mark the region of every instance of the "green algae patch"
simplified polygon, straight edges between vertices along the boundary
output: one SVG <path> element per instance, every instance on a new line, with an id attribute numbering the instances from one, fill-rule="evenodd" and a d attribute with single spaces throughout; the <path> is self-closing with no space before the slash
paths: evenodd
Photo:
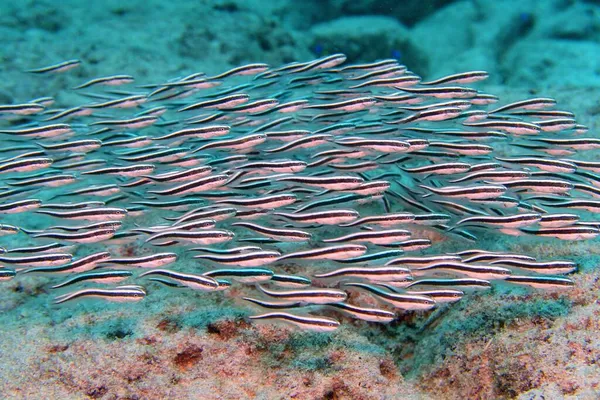
<path id="1" fill-rule="evenodd" d="M 472 339 L 491 338 L 499 331 L 519 321 L 531 321 L 535 322 L 552 321 L 570 314 L 573 304 L 567 297 L 563 296 L 553 299 L 545 298 L 533 299 L 529 296 L 495 296 L 485 293 L 471 295 L 469 300 L 439 308 L 426 315 L 406 313 L 399 320 L 387 325 L 374 327 L 363 332 L 364 337 L 375 348 L 384 349 L 387 354 L 391 355 L 402 374 L 407 378 L 419 377 L 431 367 L 452 355 L 461 344 Z"/>
<path id="2" fill-rule="evenodd" d="M 426 330 L 410 333 L 412 351 L 408 359 L 400 357 L 398 362 L 408 378 L 420 375 L 427 367 L 441 361 L 452 354 L 455 348 L 464 341 L 474 338 L 490 337 L 500 330 L 519 320 L 541 320 L 551 321 L 567 315 L 572 307 L 571 301 L 564 296 L 557 299 L 512 299 L 510 303 L 485 302 L 474 306 L 473 302 L 479 300 L 475 298 L 450 312 L 438 323 Z M 409 351 L 405 351 L 400 355 L 406 355 Z"/>
<path id="3" fill-rule="evenodd" d="M 330 357 L 326 356 L 315 355 L 309 354 L 299 354 L 293 361 L 291 364 L 295 369 L 310 371 L 319 371 L 325 373 L 333 369 L 333 363 Z"/>
<path id="4" fill-rule="evenodd" d="M 314 351 L 321 350 L 325 349 L 334 342 L 334 338 L 330 334 L 315 332 L 294 332 L 290 337 L 286 344 L 290 347 L 298 351 L 310 349 Z"/>
<path id="5" fill-rule="evenodd" d="M 181 325 L 184 327 L 190 327 L 203 330 L 207 328 L 207 324 L 223 320 L 242 318 L 245 315 L 243 311 L 238 308 L 226 306 L 215 307 L 210 306 L 196 308 L 192 311 L 188 312 L 181 316 Z"/>

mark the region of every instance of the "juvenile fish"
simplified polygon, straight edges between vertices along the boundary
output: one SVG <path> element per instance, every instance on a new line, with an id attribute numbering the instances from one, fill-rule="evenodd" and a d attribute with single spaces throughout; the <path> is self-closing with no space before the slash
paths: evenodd
<path id="1" fill-rule="evenodd" d="M 75 90 L 81 89 L 97 85 L 112 86 L 116 86 L 130 83 L 134 82 L 134 78 L 129 75 L 114 75 L 110 76 L 97 78 L 84 82 L 84 83 L 72 88 Z"/>
<path id="2" fill-rule="evenodd" d="M 99 228 L 101 229 L 95 229 L 83 232 L 70 233 L 54 232 L 47 232 L 34 235 L 32 237 L 41 238 L 48 238 L 79 243 L 95 243 L 104 241 L 109 239 L 113 237 L 117 232 L 113 229 Z"/>
<path id="3" fill-rule="evenodd" d="M 334 270 L 327 273 L 315 274 L 314 277 L 319 278 L 335 278 L 354 277 L 366 279 L 373 281 L 394 281 L 403 279 L 412 274 L 410 269 L 399 267 L 352 267 L 348 268 L 343 268 Z"/>
<path id="4" fill-rule="evenodd" d="M 511 274 L 510 270 L 505 268 L 490 266 L 476 265 L 461 263 L 436 263 L 421 267 L 411 269 L 412 274 L 416 276 L 422 276 L 431 273 L 435 273 L 440 271 L 467 276 L 472 278 L 488 280 L 499 279 L 504 279 Z"/>
<path id="5" fill-rule="evenodd" d="M 132 267 L 147 268 L 156 268 L 164 266 L 172 263 L 177 260 L 177 255 L 173 253 L 158 253 L 153 255 L 139 257 L 117 258 L 111 258 L 107 260 L 103 261 L 103 263 L 108 264 L 114 264 Z"/>
<path id="6" fill-rule="evenodd" d="M 160 232 L 149 237 L 145 242 L 154 242 L 159 239 L 174 240 L 178 241 L 179 240 L 192 243 L 207 245 L 220 243 L 232 240 L 234 236 L 234 233 L 226 230 L 211 230 L 191 231 L 169 230 L 170 231 Z"/>
<path id="7" fill-rule="evenodd" d="M 50 254 L 45 254 L 29 256 L 16 257 L 4 256 L 0 256 L 0 263 L 4 263 L 14 265 L 24 265 L 30 267 L 35 267 L 39 266 L 44 267 L 64 265 L 72 260 L 72 255 L 65 253 L 48 253 Z"/>
<path id="8" fill-rule="evenodd" d="M 431 192 L 442 196 L 449 197 L 470 199 L 492 199 L 503 195 L 507 192 L 507 187 L 503 185 L 488 185 L 466 186 L 461 187 L 459 186 L 451 186 L 439 188 L 435 188 L 424 185 L 418 185 L 421 187 Z"/>
<path id="9" fill-rule="evenodd" d="M 262 268 L 236 268 L 232 269 L 218 269 L 205 272 L 201 275 L 210 277 L 215 279 L 220 278 L 228 278 L 244 283 L 253 283 L 269 281 L 274 274 L 273 271 Z"/>
<path id="10" fill-rule="evenodd" d="M 169 279 L 179 284 L 195 290 L 208 291 L 213 291 L 218 289 L 219 283 L 214 279 L 203 275 L 187 274 L 164 269 L 154 269 L 139 275 L 139 278 L 154 275 L 158 275 Z"/>
<path id="11" fill-rule="evenodd" d="M 94 269 L 100 263 L 110 258 L 110 253 L 106 252 L 97 252 L 99 253 L 94 253 L 76 260 L 68 264 L 56 266 L 48 266 L 36 268 L 29 268 L 23 271 L 23 273 L 80 273 Z"/>
<path id="12" fill-rule="evenodd" d="M 235 205 L 245 207 L 249 207 L 257 209 L 273 209 L 283 207 L 295 203 L 298 198 L 292 194 L 282 194 L 280 195 L 275 195 L 259 197 L 236 199 L 235 198 L 215 201 L 216 204 L 222 204 Z"/>
<path id="13" fill-rule="evenodd" d="M 65 211 L 50 211 L 42 210 L 34 211 L 37 213 L 47 215 L 58 218 L 77 220 L 93 220 L 98 221 L 119 220 L 124 218 L 127 214 L 127 210 L 120 208 L 103 207 L 101 208 L 86 208 L 77 210 Z"/>
<path id="14" fill-rule="evenodd" d="M 85 273 L 75 276 L 60 283 L 56 285 L 51 286 L 52 289 L 56 289 L 72 285 L 78 283 L 85 283 L 89 282 L 100 283 L 106 283 L 111 284 L 118 283 L 132 276 L 132 273 L 129 271 L 122 271 L 114 270 L 112 271 L 101 271 Z"/>
<path id="15" fill-rule="evenodd" d="M 255 320 L 279 320 L 287 322 L 305 330 L 321 332 L 330 332 L 339 329 L 340 323 L 332 318 L 303 316 L 282 312 L 272 312 L 264 314 L 251 316 L 248 319 Z"/>
<path id="16" fill-rule="evenodd" d="M 355 287 L 363 289 L 375 295 L 376 298 L 397 308 L 408 310 L 428 310 L 433 308 L 436 304 L 435 300 L 427 296 L 399 294 L 387 291 L 371 285 L 360 283 L 346 283 L 345 286 L 350 287 Z"/>
<path id="17" fill-rule="evenodd" d="M 289 253 L 279 257 L 277 261 L 280 261 L 288 259 L 318 259 L 341 260 L 360 256 L 366 253 L 367 249 L 366 246 L 360 245 L 338 245 L 340 246 L 335 246 L 312 249 L 312 250 L 301 251 Z"/>
<path id="18" fill-rule="evenodd" d="M 0 281 L 7 281 L 13 279 L 16 275 L 16 271 L 8 268 L 0 268 Z"/>
<path id="19" fill-rule="evenodd" d="M 287 213 L 275 212 L 274 215 L 278 215 L 290 220 L 307 224 L 312 224 L 337 225 L 345 223 L 349 223 L 358 219 L 359 213 L 353 210 L 333 210 L 329 211 L 324 211 L 309 213 Z"/>
<path id="20" fill-rule="evenodd" d="M 67 71 L 80 66 L 81 65 L 81 61 L 77 59 L 73 59 L 65 61 L 59 63 L 39 68 L 27 70 L 26 72 L 37 74 L 58 73 L 66 72 Z"/>
<path id="21" fill-rule="evenodd" d="M 253 251 L 239 254 L 218 256 L 214 255 L 198 255 L 193 257 L 196 259 L 206 259 L 217 263 L 229 265 L 234 265 L 240 267 L 256 267 L 269 264 L 277 260 L 281 255 L 281 253 L 274 251 Z"/>
<path id="22" fill-rule="evenodd" d="M 343 290 L 335 289 L 306 289 L 282 291 L 274 291 L 266 289 L 258 284 L 258 288 L 265 294 L 276 299 L 287 301 L 297 301 L 306 304 L 325 304 L 341 302 L 346 300 L 347 294 Z"/>
<path id="23" fill-rule="evenodd" d="M 233 226 L 240 226 L 245 227 L 259 233 L 277 240 L 286 241 L 303 241 L 310 240 L 311 234 L 307 232 L 300 230 L 294 229 L 272 228 L 267 227 L 256 224 L 245 222 L 237 222 L 230 225 Z"/>
<path id="24" fill-rule="evenodd" d="M 128 285 L 110 289 L 90 288 L 84 289 L 58 296 L 54 300 L 54 304 L 59 304 L 77 299 L 92 298 L 97 298 L 114 302 L 134 302 L 142 300 L 146 296 L 146 292 L 142 287 L 133 285 Z"/>
<path id="25" fill-rule="evenodd" d="M 345 314 L 357 319 L 370 322 L 389 323 L 395 319 L 395 313 L 385 310 L 374 308 L 361 307 L 347 303 L 342 302 L 340 303 L 335 303 L 329 304 L 326 306 L 340 311 Z"/>
<path id="26" fill-rule="evenodd" d="M 348 242 L 367 242 L 375 244 L 389 244 L 398 242 L 410 238 L 412 232 L 405 230 L 396 229 L 392 230 L 373 231 L 365 232 L 361 232 L 350 234 L 335 238 L 321 240 L 325 243 Z"/>
<path id="27" fill-rule="evenodd" d="M 559 277 L 530 276 L 529 276 L 512 276 L 508 278 L 507 277 L 506 282 L 508 282 L 520 285 L 524 285 L 532 287 L 538 289 L 566 289 L 574 287 L 574 283 L 571 279 Z"/>

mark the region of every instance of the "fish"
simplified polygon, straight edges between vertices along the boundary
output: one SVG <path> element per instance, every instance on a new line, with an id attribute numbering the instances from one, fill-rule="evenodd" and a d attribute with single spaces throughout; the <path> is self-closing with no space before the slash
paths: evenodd
<path id="1" fill-rule="evenodd" d="M 335 238 L 321 240 L 325 243 L 348 242 L 366 242 L 376 244 L 389 244 L 404 240 L 408 238 L 413 234 L 410 231 L 399 229 L 374 231 L 354 233 Z"/>
<path id="2" fill-rule="evenodd" d="M 185 106 L 177 110 L 178 112 L 182 112 L 194 110 L 204 108 L 226 109 L 246 102 L 249 100 L 249 96 L 246 94 L 235 94 L 219 98 L 200 102 Z"/>
<path id="3" fill-rule="evenodd" d="M 51 211 L 41 210 L 35 211 L 36 213 L 50 216 L 63 219 L 74 220 L 85 220 L 98 221 L 117 220 L 125 218 L 127 214 L 127 210 L 122 208 L 108 207 L 103 207 L 99 208 L 87 208 L 70 211 Z"/>
<path id="4" fill-rule="evenodd" d="M 38 208 L 42 205 L 42 201 L 38 199 L 27 199 L 25 200 L 21 200 L 10 203 L 0 204 L 0 214 L 11 214 L 24 212 Z"/>
<path id="5" fill-rule="evenodd" d="M 505 281 L 507 282 L 519 285 L 524 285 L 529 286 L 534 288 L 553 289 L 568 289 L 574 287 L 574 283 L 570 278 L 556 277 L 532 276 L 512 276 Z"/>
<path id="6" fill-rule="evenodd" d="M 546 237 L 551 237 L 563 240 L 583 240 L 592 239 L 596 237 L 600 234 L 600 230 L 598 228 L 582 226 L 567 226 L 565 227 L 543 228 L 532 230 L 521 228 L 520 230 L 526 233 L 537 236 Z"/>
<path id="7" fill-rule="evenodd" d="M 134 177 L 143 175 L 152 172 L 156 167 L 151 164 L 138 164 L 125 167 L 107 167 L 89 171 L 85 171 L 80 174 L 82 175 L 116 175 L 126 177 Z"/>
<path id="8" fill-rule="evenodd" d="M 510 259 L 506 260 L 501 258 L 489 262 L 493 265 L 501 265 L 507 267 L 514 267 L 540 273 L 553 274 L 567 274 L 575 271 L 577 267 L 575 263 L 568 261 L 550 261 L 540 262 L 528 260 Z"/>
<path id="9" fill-rule="evenodd" d="M 259 197 L 238 199 L 234 198 L 215 201 L 215 204 L 222 204 L 246 207 L 251 207 L 257 209 L 275 209 L 295 203 L 298 199 L 296 195 L 292 194 L 279 194 L 273 195 Z"/>
<path id="10" fill-rule="evenodd" d="M 16 275 L 16 271 L 12 269 L 8 268 L 2 268 L 4 267 L 0 268 L 0 281 L 7 281 L 13 279 Z"/>
<path id="11" fill-rule="evenodd" d="M 375 286 L 356 282 L 352 282 L 343 284 L 347 287 L 355 287 L 360 288 L 370 293 L 374 294 L 376 298 L 397 308 L 405 310 L 428 310 L 434 308 L 436 304 L 435 300 L 427 296 L 415 295 L 408 295 L 391 292 L 381 289 Z"/>
<path id="12" fill-rule="evenodd" d="M 226 174 L 219 174 L 217 175 L 213 175 L 191 181 L 169 189 L 149 191 L 147 193 L 165 196 L 180 195 L 203 192 L 223 186 L 229 178 Z"/>
<path id="13" fill-rule="evenodd" d="M 34 267 L 38 266 L 42 267 L 59 266 L 70 262 L 73 256 L 68 253 L 48 253 L 46 254 L 16 257 L 10 256 L 0 256 L 0 263 L 5 263 L 11 265 L 25 265 L 30 267 Z"/>
<path id="14" fill-rule="evenodd" d="M 275 153 L 284 152 L 301 149 L 315 147 L 329 142 L 333 135 L 327 134 L 315 134 L 301 137 L 298 139 L 288 142 L 284 145 L 276 148 L 265 150 L 266 153 Z M 265 135 L 265 138 L 269 137 Z M 261 143 L 267 140 L 265 139 Z"/>
<path id="15" fill-rule="evenodd" d="M 233 300 L 246 299 L 235 306 L 276 310 L 250 320 L 287 321 L 308 330 L 333 331 L 350 319 L 384 323 L 395 321 L 395 309 L 425 311 L 469 297 L 474 290 L 484 290 L 506 284 L 522 285 L 540 291 L 575 285 L 563 275 L 577 273 L 577 264 L 569 260 L 544 259 L 535 247 L 526 254 L 504 250 L 481 249 L 483 243 L 502 244 L 506 235 L 515 248 L 538 236 L 552 244 L 559 240 L 593 240 L 600 232 L 600 222 L 593 217 L 600 209 L 600 164 L 592 159 L 600 145 L 574 113 L 558 109 L 556 100 L 545 96 L 506 103 L 499 97 L 482 92 L 476 85 L 490 75 L 487 71 L 465 71 L 425 80 L 392 58 L 347 66 L 345 54 L 333 54 L 280 66 L 255 63 L 233 66 L 225 71 L 197 72 L 148 83 L 128 74 L 111 75 L 96 64 L 97 76 L 80 69 L 81 82 L 74 85 L 62 73 L 83 64 L 76 59 L 31 70 L 44 85 L 58 90 L 51 95 L 0 106 L 3 125 L 0 135 L 7 144 L 0 149 L 0 236 L 11 235 L 0 250 L 0 279 L 16 282 L 31 274 L 43 275 L 56 288 L 71 291 L 54 299 L 58 303 L 89 297 L 122 302 L 160 299 L 154 291 L 163 291 L 163 297 L 182 296 L 181 289 L 192 288 Z M 340 321 L 309 314 L 317 311 L 344 316 Z M 355 290 L 365 292 L 382 307 L 369 305 Z M 152 293 L 137 284 L 152 284 Z M 113 287 L 124 279 L 132 284 Z"/>
<path id="16" fill-rule="evenodd" d="M 218 278 L 229 278 L 236 281 L 246 283 L 252 283 L 268 281 L 275 274 L 271 270 L 263 268 L 233 268 L 231 269 L 223 269 L 211 270 L 203 273 L 202 275 L 217 279 Z"/>
<path id="17" fill-rule="evenodd" d="M 421 82 L 421 85 L 435 85 L 453 83 L 462 84 L 475 82 L 489 78 L 489 73 L 485 71 L 469 71 L 461 73 L 449 75 L 435 80 L 425 82 Z"/>
<path id="18" fill-rule="evenodd" d="M 41 157 L 37 158 L 32 158 L 20 159 L 15 161 L 4 163 L 0 163 L 0 174 L 4 173 L 19 172 L 29 172 L 49 167 L 53 163 L 53 159 L 45 157 Z"/>
<path id="19" fill-rule="evenodd" d="M 386 310 L 375 308 L 362 307 L 343 302 L 339 303 L 333 303 L 326 305 L 326 306 L 358 319 L 365 321 L 383 323 L 387 323 L 392 322 L 395 318 L 395 313 Z"/>
<path id="20" fill-rule="evenodd" d="M 505 194 L 508 189 L 505 185 L 493 185 L 481 185 L 460 187 L 458 186 L 448 186 L 440 188 L 435 188 L 425 185 L 421 185 L 419 186 L 435 194 L 452 198 L 462 198 L 471 200 L 496 198 Z"/>
<path id="21" fill-rule="evenodd" d="M 455 174 L 467 172 L 471 169 L 471 165 L 467 163 L 445 163 L 443 164 L 437 164 L 427 165 L 419 167 L 409 168 L 402 168 L 406 172 L 413 174 L 427 174 L 440 175 Z"/>
<path id="22" fill-rule="evenodd" d="M 63 244 L 56 242 L 45 245 L 29 247 L 23 247 L 4 249 L 0 253 L 36 253 L 45 252 L 66 247 Z"/>
<path id="23" fill-rule="evenodd" d="M 262 308 L 273 309 L 284 309 L 304 307 L 302 302 L 284 301 L 275 301 L 275 302 L 256 299 L 248 297 L 241 298 L 246 301 L 250 302 L 259 306 Z"/>
<path id="24" fill-rule="evenodd" d="M 254 75 L 265 71 L 270 67 L 266 64 L 262 63 L 252 63 L 254 64 L 249 64 L 234 68 L 217 75 L 208 78 L 206 79 L 213 80 L 220 79 L 235 75 Z"/>
<path id="25" fill-rule="evenodd" d="M 542 219 L 542 215 L 537 213 L 522 213 L 524 214 L 519 214 L 503 216 L 483 216 L 467 217 L 456 222 L 455 226 L 464 225 L 477 225 L 481 224 L 506 228 L 517 228 L 534 224 L 540 222 Z"/>
<path id="26" fill-rule="evenodd" d="M 349 267 L 334 270 L 326 273 L 315 274 L 314 277 L 322 279 L 325 278 L 334 278 L 355 277 L 362 278 L 373 281 L 383 281 L 381 282 L 399 280 L 411 275 L 411 270 L 406 268 L 398 267 L 373 267 L 375 268 L 367 267 Z"/>
<path id="27" fill-rule="evenodd" d="M 83 230 L 90 230 L 104 228 L 109 228 L 115 230 L 115 231 L 122 227 L 123 224 L 122 221 L 100 221 L 102 222 L 91 223 L 93 224 L 81 225 L 57 226 L 52 226 L 47 229 L 52 230 L 57 230 L 69 232 L 75 232 Z"/>
<path id="28" fill-rule="evenodd" d="M 418 84 L 421 80 L 418 76 L 412 75 L 402 76 L 389 78 L 385 78 L 373 79 L 348 87 L 350 89 L 360 89 L 366 87 L 387 87 L 404 88 Z"/>
<path id="29" fill-rule="evenodd" d="M 35 114 L 42 112 L 46 108 L 42 105 L 37 103 L 24 103 L 26 104 L 4 105 L 0 105 L 0 114 L 26 115 L 30 115 Z"/>
<path id="30" fill-rule="evenodd" d="M 78 299 L 95 298 L 113 302 L 134 302 L 141 301 L 146 295 L 146 291 L 141 286 L 131 286 L 127 285 L 114 288 L 92 288 L 82 289 L 69 293 L 55 297 L 54 304 L 60 304 Z"/>
<path id="31" fill-rule="evenodd" d="M 394 257 L 400 255 L 405 251 L 402 250 L 388 250 L 379 252 L 342 260 L 334 260 L 338 263 L 348 264 L 361 263 L 367 263 L 371 261 L 377 260 Z"/>
<path id="32" fill-rule="evenodd" d="M 92 79 L 72 88 L 75 90 L 86 88 L 97 85 L 111 86 L 115 86 L 127 84 L 134 82 L 134 77 L 127 75 L 114 75 L 110 76 L 102 77 Z"/>
<path id="33" fill-rule="evenodd" d="M 462 299 L 465 294 L 463 291 L 452 289 L 440 289 L 436 290 L 406 290 L 405 292 L 406 294 L 427 296 L 432 298 L 438 303 L 454 303 Z"/>
<path id="34" fill-rule="evenodd" d="M 66 264 L 62 263 L 55 266 L 42 264 L 43 266 L 36 268 L 28 268 L 22 271 L 23 274 L 32 273 L 79 273 L 88 271 L 94 269 L 100 263 L 110 258 L 111 256 L 109 252 L 104 251 L 102 252 L 93 253 Z"/>
<path id="35" fill-rule="evenodd" d="M 26 72 L 37 74 L 60 73 L 79 67 L 82 63 L 81 60 L 74 59 L 69 60 L 50 65 L 43 67 L 32 69 L 27 70 Z"/>
<path id="36" fill-rule="evenodd" d="M 92 109 L 97 108 L 128 108 L 135 107 L 146 102 L 148 98 L 144 95 L 133 95 L 122 98 L 110 100 L 100 103 L 95 103 L 87 105 L 87 107 Z"/>
<path id="37" fill-rule="evenodd" d="M 462 289 L 476 289 L 474 290 L 488 289 L 492 287 L 491 283 L 487 280 L 475 278 L 442 278 L 438 279 L 432 278 L 427 278 L 423 279 L 420 279 L 410 283 L 405 287 L 412 288 L 416 286 L 437 287 L 450 287 Z M 511 277 L 506 277 L 505 281 Z"/>
<path id="38" fill-rule="evenodd" d="M 100 229 L 95 229 L 84 232 L 67 233 L 55 232 L 46 232 L 33 235 L 36 238 L 48 238 L 79 243 L 95 243 L 104 241 L 112 238 L 117 232 L 113 229 L 98 228 Z"/>
<path id="39" fill-rule="evenodd" d="M 280 261 L 288 259 L 303 259 L 308 260 L 312 259 L 339 260 L 360 256 L 366 253 L 368 247 L 361 245 L 340 245 L 336 246 L 332 246 L 288 253 L 281 256 L 276 261 Z"/>
<path id="40" fill-rule="evenodd" d="M 169 231 L 159 232 L 148 237 L 145 242 L 153 242 L 159 239 L 181 240 L 192 243 L 201 244 L 213 244 L 225 242 L 232 240 L 235 234 L 233 232 L 225 230 L 201 230 L 197 231 L 177 230 L 167 230 Z"/>
<path id="41" fill-rule="evenodd" d="M 515 157 L 511 158 L 495 157 L 496 160 L 509 163 L 536 167 L 538 169 L 550 172 L 556 172 L 573 173 L 578 168 L 578 164 L 564 160 L 546 159 L 542 158 L 524 157 Z"/>
<path id="42" fill-rule="evenodd" d="M 339 53 L 329 55 L 300 65 L 296 65 L 291 67 L 291 74 L 306 72 L 315 69 L 322 69 L 331 68 L 336 66 L 346 61 L 347 57 L 345 54 Z M 281 69 L 278 70 L 281 71 Z"/>
<path id="43" fill-rule="evenodd" d="M 519 101 L 505 105 L 489 111 L 490 114 L 497 114 L 497 113 L 510 111 L 513 112 L 516 110 L 535 110 L 552 107 L 552 106 L 556 105 L 556 100 L 551 98 L 535 98 Z"/>
<path id="44" fill-rule="evenodd" d="M 244 222 L 236 222 L 231 224 L 231 226 L 241 226 L 252 230 L 265 236 L 270 237 L 277 240 L 286 241 L 306 241 L 311 239 L 311 233 L 296 229 L 291 229 L 271 228 L 252 223 Z"/>
<path id="45" fill-rule="evenodd" d="M 97 271 L 80 274 L 66 280 L 58 284 L 51 286 L 52 289 L 57 289 L 83 282 L 106 283 L 118 283 L 134 275 L 129 271 L 125 271 L 113 270 L 111 271 Z"/>
<path id="46" fill-rule="evenodd" d="M 319 317 L 315 317 L 296 315 L 290 313 L 280 312 L 271 312 L 271 313 L 249 316 L 249 320 L 281 320 L 292 324 L 304 330 L 320 332 L 330 332 L 339 328 L 340 324 L 338 321 L 331 318 Z"/>
<path id="47" fill-rule="evenodd" d="M 260 291 L 270 297 L 286 301 L 297 301 L 306 304 L 320 304 L 318 305 L 341 302 L 347 300 L 347 294 L 345 291 L 337 289 L 305 289 L 278 291 L 270 290 L 258 285 Z"/>
<path id="48" fill-rule="evenodd" d="M 278 178 L 277 181 L 282 182 L 292 182 L 310 186 L 316 186 L 324 189 L 335 190 L 344 190 L 353 189 L 361 185 L 364 181 L 361 177 L 344 176 L 322 177 L 297 177 L 288 177 Z"/>
<path id="49" fill-rule="evenodd" d="M 195 139 L 211 139 L 215 137 L 226 135 L 231 131 L 231 127 L 226 125 L 213 125 L 213 126 L 189 128 L 176 131 L 168 134 L 153 138 L 152 140 L 160 141 L 167 140 L 191 137 Z"/>
<path id="50" fill-rule="evenodd" d="M 239 254 L 218 256 L 214 255 L 198 255 L 194 256 L 194 259 L 202 259 L 212 261 L 220 264 L 233 265 L 240 267 L 257 267 L 269 264 L 275 262 L 281 255 L 281 253 L 274 251 L 251 251 Z"/>
<path id="51" fill-rule="evenodd" d="M 143 273 L 138 276 L 140 278 L 152 275 L 158 275 L 161 277 L 165 277 L 181 285 L 195 290 L 208 291 L 218 290 L 219 284 L 215 279 L 206 276 L 194 274 L 187 274 L 165 269 L 154 269 Z"/>
<path id="52" fill-rule="evenodd" d="M 144 268 L 156 268 L 165 266 L 174 262 L 179 258 L 175 253 L 158 253 L 147 256 L 138 257 L 120 258 L 114 258 L 112 257 L 104 261 L 103 260 L 103 264 L 115 264 L 123 266 L 130 266 Z"/>
<path id="53" fill-rule="evenodd" d="M 462 263 L 435 263 L 425 266 L 411 269 L 412 275 L 417 276 L 429 275 L 440 271 L 447 273 L 463 276 L 486 280 L 500 279 L 504 279 L 510 275 L 511 271 L 507 268 L 484 265 L 478 265 Z"/>
<path id="54" fill-rule="evenodd" d="M 91 126 L 103 126 L 107 127 L 111 129 L 128 129 L 135 130 L 144 128 L 152 125 L 158 121 L 158 117 L 153 115 L 146 115 L 125 119 L 103 120 L 94 122 L 89 124 Z"/>
<path id="55" fill-rule="evenodd" d="M 311 223 L 330 225 L 338 225 L 351 222 L 359 218 L 359 213 L 354 210 L 334 210 L 330 211 L 323 211 L 311 213 L 288 213 L 276 212 L 273 214 L 297 222 L 313 224 Z"/>

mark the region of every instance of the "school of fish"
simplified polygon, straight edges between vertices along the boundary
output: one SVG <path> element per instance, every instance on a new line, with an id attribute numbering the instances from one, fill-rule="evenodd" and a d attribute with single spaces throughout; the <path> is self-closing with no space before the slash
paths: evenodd
<path id="1" fill-rule="evenodd" d="M 586 136 L 588 128 L 578 123 L 572 113 L 557 109 L 554 98 L 531 98 L 503 105 L 497 97 L 467 86 L 489 77 L 485 71 L 469 71 L 426 82 L 393 59 L 346 66 L 343 53 L 274 68 L 262 63 L 244 65 L 214 76 L 198 73 L 153 84 L 140 84 L 130 75 L 103 76 L 63 90 L 79 94 L 80 104 L 55 105 L 56 94 L 0 107 L 0 241 L 0 280 L 6 281 L 33 274 L 52 278 L 48 291 L 56 304 L 89 298 L 117 302 L 142 301 L 153 290 L 227 291 L 234 285 L 245 285 L 243 299 L 252 320 L 284 321 L 305 330 L 331 331 L 340 327 L 341 316 L 386 324 L 402 312 L 427 310 L 460 300 L 468 291 L 489 289 L 497 281 L 545 290 L 565 289 L 574 285 L 566 275 L 578 269 L 570 260 L 537 259 L 530 255 L 477 249 L 480 239 L 506 235 L 584 241 L 598 236 L 600 223 L 592 218 L 600 209 L 600 162 L 589 161 L 600 140 Z M 51 80 L 83 64 L 78 59 L 23 72 L 32 80 Z M 453 253 L 435 251 L 443 243 L 452 243 Z M 369 306 L 358 300 L 370 297 Z"/>

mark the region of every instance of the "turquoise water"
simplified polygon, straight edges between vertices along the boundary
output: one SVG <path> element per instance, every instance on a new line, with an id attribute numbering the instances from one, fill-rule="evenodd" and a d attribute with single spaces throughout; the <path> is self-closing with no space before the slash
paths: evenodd
<path id="1" fill-rule="evenodd" d="M 599 179 L 597 173 L 598 9 L 594 2 L 530 1 L 383 2 L 303 1 L 104 2 L 92 5 L 74 1 L 1 3 L 2 54 L 0 97 L 1 306 L 0 389 L 3 398 L 503 398 L 526 396 L 595 398 L 598 370 L 582 356 L 562 355 L 580 345 L 596 352 L 591 316 L 595 311 Z M 576 365 L 562 379 L 552 373 L 568 364 Z M 534 335 L 544 328 L 545 341 Z M 585 326 L 576 336 L 572 326 Z"/>

